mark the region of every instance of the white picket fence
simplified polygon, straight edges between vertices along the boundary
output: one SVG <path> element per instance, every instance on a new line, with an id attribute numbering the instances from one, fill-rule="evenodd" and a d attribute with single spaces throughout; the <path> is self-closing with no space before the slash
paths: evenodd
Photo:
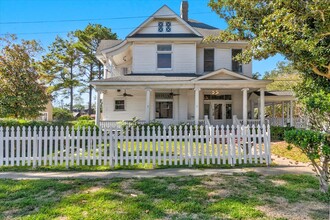
<path id="1" fill-rule="evenodd" d="M 128 128 L 124 131 L 117 128 L 99 130 L 88 128 L 83 128 L 78 132 L 73 129 L 60 127 L 18 128 L 0 127 L 0 166 L 54 166 L 61 165 L 65 166 L 98 165 L 116 166 L 141 164 L 166 165 L 225 164 L 231 165 L 253 163 L 271 163 L 270 132 L 269 126 L 241 126 L 214 127 L 202 126 L 152 128 L 148 127 L 141 129 Z"/>

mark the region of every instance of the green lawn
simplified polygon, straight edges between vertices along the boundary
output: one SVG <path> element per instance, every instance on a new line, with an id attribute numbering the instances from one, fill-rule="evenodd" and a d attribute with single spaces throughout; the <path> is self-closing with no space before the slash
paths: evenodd
<path id="1" fill-rule="evenodd" d="M 0 180 L 0 219 L 111 219 L 284 219 L 293 217 L 297 219 L 308 216 L 313 219 L 328 219 L 327 195 L 322 195 L 318 190 L 318 182 L 315 177 L 303 175 L 260 176 L 255 173 L 249 173 L 230 176 L 221 175 L 204 177 L 184 177 L 140 179 L 100 179 L 96 180 L 80 179 L 52 180 Z"/>
<path id="2" fill-rule="evenodd" d="M 287 143 L 284 141 L 280 141 L 278 142 L 272 142 L 271 145 L 271 152 L 273 155 L 277 155 L 283 157 L 294 160 L 295 161 L 302 162 L 306 163 L 310 161 L 304 153 L 298 148 L 294 146 L 290 146 L 293 148 L 289 150 L 288 147 L 288 143 Z"/>

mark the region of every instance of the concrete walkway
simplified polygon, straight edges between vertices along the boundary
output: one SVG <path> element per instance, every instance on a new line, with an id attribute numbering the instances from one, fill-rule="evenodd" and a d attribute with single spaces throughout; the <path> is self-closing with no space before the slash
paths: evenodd
<path id="1" fill-rule="evenodd" d="M 199 176 L 219 174 L 228 175 L 232 175 L 235 173 L 243 173 L 251 171 L 265 175 L 295 174 L 314 174 L 311 168 L 307 164 L 301 163 L 295 163 L 295 162 L 285 158 L 279 158 L 273 155 L 272 160 L 279 166 L 271 167 L 240 168 L 218 169 L 199 169 L 179 168 L 165 169 L 143 170 L 118 170 L 114 171 L 92 172 L 33 172 L 29 171 L 25 172 L 0 172 L 0 179 L 49 179 L 72 178 L 114 178 L 118 177 L 123 178 L 142 178 L 165 177 L 190 176 Z"/>

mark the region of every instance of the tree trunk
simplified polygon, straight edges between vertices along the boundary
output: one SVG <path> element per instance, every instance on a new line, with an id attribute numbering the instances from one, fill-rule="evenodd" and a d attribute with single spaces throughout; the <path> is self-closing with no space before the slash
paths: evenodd
<path id="1" fill-rule="evenodd" d="M 326 158 L 322 157 L 324 158 L 320 158 L 321 165 L 321 169 L 319 178 L 320 184 L 320 188 L 321 192 L 326 193 L 328 192 L 329 188 L 329 166 L 330 158 Z"/>
<path id="2" fill-rule="evenodd" d="M 89 101 L 88 114 L 91 115 L 92 113 L 92 85 L 89 85 Z M 90 73 L 89 80 L 92 81 L 93 79 L 93 65 L 91 62 L 90 67 Z"/>
<path id="3" fill-rule="evenodd" d="M 72 83 L 73 77 L 73 68 L 71 65 L 70 70 L 70 77 L 71 81 L 70 90 L 70 110 L 72 113 L 73 109 L 73 87 Z"/>

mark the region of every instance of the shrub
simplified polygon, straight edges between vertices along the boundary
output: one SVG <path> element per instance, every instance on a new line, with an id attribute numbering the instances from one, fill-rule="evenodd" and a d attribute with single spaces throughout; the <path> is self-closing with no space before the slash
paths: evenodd
<path id="1" fill-rule="evenodd" d="M 325 134 L 320 132 L 309 130 L 293 130 L 285 132 L 285 140 L 290 144 L 292 144 L 301 149 L 302 151 L 309 159 L 311 161 L 316 173 L 318 174 L 320 183 L 320 190 L 325 193 L 329 192 L 328 191 L 329 172 L 330 154 L 330 134 Z"/>
<path id="2" fill-rule="evenodd" d="M 55 122 L 37 121 L 33 121 L 21 119 L 0 119 L 0 127 L 30 127 L 51 126 L 70 126 L 73 125 L 69 122 Z"/>
<path id="3" fill-rule="evenodd" d="M 83 126 L 84 127 L 85 127 L 86 133 L 87 135 L 87 131 L 90 126 L 91 130 L 92 131 L 93 131 L 95 126 L 97 132 L 99 131 L 99 127 L 96 125 L 95 124 L 94 120 L 81 120 L 74 122 L 74 126 L 73 124 L 74 129 L 76 132 L 80 131 L 82 135 Z"/>
<path id="4" fill-rule="evenodd" d="M 284 139 L 285 130 L 286 131 L 294 130 L 296 128 L 292 127 L 283 127 L 275 126 L 271 126 L 270 130 L 271 132 L 271 136 L 272 140 L 273 140 L 283 141 Z"/>
<path id="5" fill-rule="evenodd" d="M 84 116 L 80 116 L 78 119 L 78 121 L 92 120 L 94 119 L 90 116 L 88 115 L 82 115 Z"/>
<path id="6" fill-rule="evenodd" d="M 74 118 L 72 114 L 69 110 L 65 109 L 58 108 L 54 108 L 53 111 L 53 119 L 56 121 L 69 121 L 74 120 Z"/>

